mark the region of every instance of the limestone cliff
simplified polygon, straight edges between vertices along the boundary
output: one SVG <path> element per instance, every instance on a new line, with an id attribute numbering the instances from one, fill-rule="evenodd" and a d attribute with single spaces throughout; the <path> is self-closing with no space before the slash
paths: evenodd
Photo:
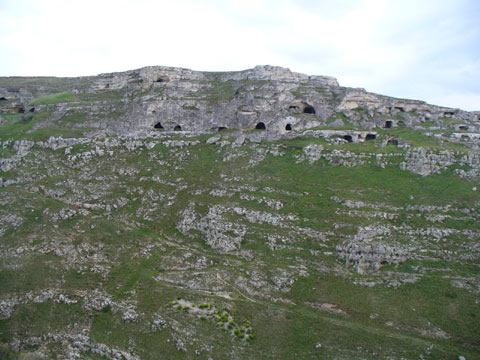
<path id="1" fill-rule="evenodd" d="M 49 112 L 49 117 L 34 124 L 32 130 L 53 126 L 72 114 L 82 114 L 81 119 L 73 123 L 73 128 L 84 129 L 85 134 L 102 133 L 129 136 L 151 136 L 153 131 L 163 130 L 168 131 L 179 130 L 198 133 L 219 129 L 251 129 L 264 126 L 268 132 L 280 134 L 293 130 L 301 130 L 325 125 L 340 126 L 351 125 L 369 130 L 375 127 L 411 127 L 428 125 L 444 129 L 459 127 L 472 131 L 480 131 L 479 114 L 427 104 L 421 101 L 392 98 L 367 92 L 363 89 L 342 87 L 335 78 L 324 76 L 311 76 L 293 72 L 285 68 L 270 66 L 258 66 L 253 69 L 235 72 L 202 72 L 179 68 L 155 66 L 119 73 L 103 74 L 93 77 L 60 79 L 52 78 L 0 78 L 0 112 L 23 113 Z M 65 97 L 64 101 L 48 101 L 52 94 Z M 43 94 L 46 99 L 32 100 Z"/>

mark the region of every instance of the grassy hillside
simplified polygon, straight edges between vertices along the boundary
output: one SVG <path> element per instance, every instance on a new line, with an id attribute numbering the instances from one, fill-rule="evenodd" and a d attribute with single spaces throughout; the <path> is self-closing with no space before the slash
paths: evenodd
<path id="1" fill-rule="evenodd" d="M 410 128 L 374 129 L 378 135 L 375 140 L 351 144 L 341 137 L 319 138 L 314 131 L 258 141 L 251 140 L 267 132 L 231 130 L 200 134 L 159 131 L 147 138 L 135 139 L 103 135 L 86 139 L 81 125 L 89 115 L 74 110 L 48 126 L 34 128 L 38 121 L 51 121 L 51 112 L 66 102 L 93 106 L 120 100 L 105 93 L 104 98 L 69 92 L 74 79 L 22 79 L 23 86 L 55 85 L 55 93 L 38 94 L 30 104 L 44 107 L 32 114 L 0 114 L 0 323 L 0 358 L 5 359 L 225 359 L 451 359 L 480 357 L 480 235 L 477 149 L 467 142 L 450 142 Z M 227 100 L 233 95 L 224 91 L 224 83 L 215 82 L 210 96 Z M 419 174 L 420 166 L 430 169 L 426 177 Z M 244 145 L 237 139 L 248 136 Z"/>

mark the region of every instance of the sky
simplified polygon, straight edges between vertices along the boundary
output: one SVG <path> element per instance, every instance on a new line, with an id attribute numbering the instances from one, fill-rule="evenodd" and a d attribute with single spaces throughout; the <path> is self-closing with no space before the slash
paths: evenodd
<path id="1" fill-rule="evenodd" d="M 396 97 L 418 99 L 434 104 L 469 110 L 480 110 L 480 0 L 222 0 L 0 0 L 0 76 L 82 76 L 129 70 L 152 65 L 174 66 L 207 71 L 243 70 L 266 64 L 287 67 L 293 71 L 314 75 L 336 76 L 342 86 L 361 87 L 369 91 Z"/>

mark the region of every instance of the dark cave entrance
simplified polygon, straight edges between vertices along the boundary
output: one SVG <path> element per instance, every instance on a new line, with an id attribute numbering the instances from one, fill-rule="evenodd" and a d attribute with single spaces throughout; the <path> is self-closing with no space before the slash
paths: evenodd
<path id="1" fill-rule="evenodd" d="M 219 128 L 218 126 L 218 131 L 222 131 L 227 130 L 227 127 L 221 126 Z"/>
<path id="2" fill-rule="evenodd" d="M 156 129 L 164 129 L 164 128 L 160 122 L 159 122 L 155 124 L 154 127 Z"/>
<path id="3" fill-rule="evenodd" d="M 386 120 L 384 127 L 385 128 L 392 128 L 393 126 L 393 121 L 389 121 L 391 120 L 387 121 Z"/>
<path id="4" fill-rule="evenodd" d="M 176 125 L 174 128 L 174 131 L 182 131 L 182 127 L 180 125 Z"/>
<path id="5" fill-rule="evenodd" d="M 367 141 L 371 140 L 375 140 L 376 139 L 376 135 L 374 134 L 367 134 L 365 140 Z"/>
<path id="6" fill-rule="evenodd" d="M 316 114 L 316 112 L 312 105 L 305 104 L 305 106 L 303 110 L 303 113 L 308 114 Z"/>
<path id="7" fill-rule="evenodd" d="M 353 141 L 353 139 L 351 135 L 345 135 L 346 136 L 342 136 L 344 137 L 342 138 L 350 143 L 354 142 Z"/>
<path id="8" fill-rule="evenodd" d="M 291 124 L 287 124 L 285 127 L 286 132 L 287 131 L 291 131 L 292 129 L 292 128 Z"/>
<path id="9" fill-rule="evenodd" d="M 260 130 L 266 130 L 266 127 L 264 123 L 262 122 L 258 122 L 255 128 L 255 129 Z"/>

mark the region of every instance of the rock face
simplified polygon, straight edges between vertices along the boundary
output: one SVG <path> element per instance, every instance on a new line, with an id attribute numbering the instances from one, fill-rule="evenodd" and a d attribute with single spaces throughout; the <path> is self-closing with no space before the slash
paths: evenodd
<path id="1" fill-rule="evenodd" d="M 52 107 L 53 99 L 51 95 L 32 101 L 34 97 L 53 91 L 46 86 L 2 87 L 0 77 L 0 112 L 24 114 L 26 121 L 39 112 L 49 112 L 51 116 L 47 119 L 35 122 L 31 130 L 39 129 L 63 121 L 75 113 L 73 127 L 90 131 L 127 136 L 146 136 L 153 131 L 175 131 L 202 132 L 225 129 L 253 129 L 260 126 L 268 131 L 284 134 L 290 131 L 332 124 L 337 127 L 345 124 L 343 118 L 348 118 L 351 124 L 368 129 L 376 126 L 388 128 L 400 126 L 413 127 L 426 122 L 445 127 L 444 119 L 449 119 L 452 124 L 462 123 L 470 131 L 480 130 L 478 123 L 478 114 L 431 105 L 418 101 L 392 98 L 371 93 L 364 90 L 341 87 L 335 78 L 324 76 L 313 76 L 292 72 L 288 69 L 274 66 L 259 66 L 246 71 L 216 73 L 195 71 L 179 68 L 155 66 L 120 73 L 104 74 L 94 77 L 57 80 L 61 82 L 63 92 L 58 92 L 56 97 L 62 101 Z"/>

